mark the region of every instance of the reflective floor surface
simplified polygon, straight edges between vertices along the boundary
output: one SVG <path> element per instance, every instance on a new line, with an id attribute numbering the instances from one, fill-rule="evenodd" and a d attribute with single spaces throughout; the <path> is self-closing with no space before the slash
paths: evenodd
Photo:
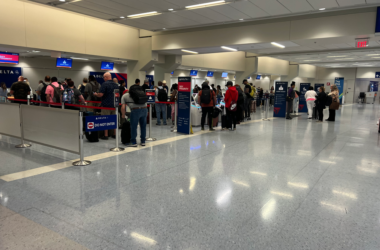
<path id="1" fill-rule="evenodd" d="M 85 143 L 86 156 L 96 158 L 91 165 L 84 167 L 69 167 L 11 181 L 1 180 L 1 176 L 32 170 L 77 159 L 76 155 L 36 145 L 28 149 L 14 149 L 17 140 L 2 136 L 0 142 L 0 249 L 52 249 L 52 241 L 67 242 L 67 249 L 268 249 L 380 249 L 380 149 L 376 121 L 380 116 L 379 105 L 346 105 L 338 112 L 336 122 L 315 123 L 304 114 L 290 121 L 281 118 L 261 122 L 261 112 L 256 113 L 250 123 L 239 125 L 237 131 L 220 131 L 200 133 L 198 128 L 194 129 L 196 133 L 190 137 L 172 134 L 168 127 L 153 127 L 152 133 L 160 143 L 119 154 L 108 154 L 114 140 L 95 144 Z M 53 234 L 44 247 L 32 248 L 41 235 L 25 233 L 16 238 L 21 244 L 13 245 L 8 231 L 26 227 L 24 220 L 35 224 Z"/>

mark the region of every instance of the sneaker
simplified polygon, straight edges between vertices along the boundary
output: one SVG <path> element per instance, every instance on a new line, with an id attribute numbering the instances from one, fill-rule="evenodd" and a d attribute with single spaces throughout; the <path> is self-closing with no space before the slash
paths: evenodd
<path id="1" fill-rule="evenodd" d="M 132 143 L 129 144 L 125 144 L 125 146 L 130 147 L 136 147 L 139 145 L 135 144 L 130 144 Z"/>
<path id="2" fill-rule="evenodd" d="M 103 136 L 99 139 L 104 140 L 108 140 L 109 138 L 105 136 Z"/>
<path id="3" fill-rule="evenodd" d="M 248 116 L 247 120 L 251 120 L 250 116 L 249 118 Z"/>
<path id="4" fill-rule="evenodd" d="M 209 131 L 215 131 L 215 129 L 214 128 L 210 128 Z"/>
<path id="5" fill-rule="evenodd" d="M 201 130 L 204 131 L 204 127 L 202 127 Z"/>
<path id="6" fill-rule="evenodd" d="M 141 143 L 141 146 L 145 146 L 145 143 Z"/>
<path id="7" fill-rule="evenodd" d="M 310 116 L 308 119 L 312 119 Z"/>
<path id="8" fill-rule="evenodd" d="M 163 124 L 165 126 L 168 124 Z"/>
<path id="9" fill-rule="evenodd" d="M 157 126 L 161 126 L 161 124 L 156 123 Z"/>
<path id="10" fill-rule="evenodd" d="M 285 119 L 291 120 L 293 118 L 288 117 Z"/>
<path id="11" fill-rule="evenodd" d="M 116 136 L 114 135 L 110 136 L 114 139 L 116 139 Z"/>

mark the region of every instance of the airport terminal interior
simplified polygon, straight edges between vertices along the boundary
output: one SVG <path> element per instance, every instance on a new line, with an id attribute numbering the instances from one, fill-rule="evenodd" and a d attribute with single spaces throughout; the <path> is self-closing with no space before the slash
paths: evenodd
<path id="1" fill-rule="evenodd" d="M 326 250 L 380 250 L 380 100 L 378 96 L 380 76 L 380 0 L 72 0 L 0 0 L 0 250 L 79 249 L 101 250 L 126 249 L 189 249 Z M 137 78 L 146 89 L 139 104 L 135 99 Z M 67 98 L 71 86 L 84 101 L 77 102 Z M 210 103 L 213 117 L 204 124 L 201 119 Z M 205 102 L 204 93 L 214 93 L 216 98 Z M 135 118 L 144 112 L 149 114 L 143 115 L 138 126 Z M 52 82 L 66 86 L 62 92 Z M 28 86 L 30 93 L 23 92 L 20 86 Z M 236 117 L 236 130 L 231 122 Z M 161 100 L 165 86 L 167 95 Z"/>

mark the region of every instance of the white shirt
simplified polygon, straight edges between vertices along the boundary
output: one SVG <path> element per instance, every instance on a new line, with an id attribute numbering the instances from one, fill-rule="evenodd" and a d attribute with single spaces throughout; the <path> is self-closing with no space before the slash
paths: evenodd
<path id="1" fill-rule="evenodd" d="M 314 90 L 310 90 L 305 93 L 305 97 L 306 101 L 315 101 L 317 94 Z"/>

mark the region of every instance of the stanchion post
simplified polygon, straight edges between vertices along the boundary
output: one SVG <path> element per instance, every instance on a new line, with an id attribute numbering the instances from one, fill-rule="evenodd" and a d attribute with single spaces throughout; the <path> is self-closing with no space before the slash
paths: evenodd
<path id="1" fill-rule="evenodd" d="M 268 116 L 269 107 L 268 98 L 265 98 L 264 112 L 265 112 L 263 120 L 265 121 L 269 121 Z"/>
<path id="2" fill-rule="evenodd" d="M 65 105 L 63 99 L 61 105 L 62 109 L 65 109 Z"/>
<path id="3" fill-rule="evenodd" d="M 79 112 L 79 140 L 80 148 L 79 146 L 80 154 L 80 160 L 72 163 L 75 166 L 86 166 L 91 164 L 91 161 L 88 161 L 84 160 L 84 149 L 83 142 L 84 138 L 83 129 L 83 112 Z"/>
<path id="4" fill-rule="evenodd" d="M 22 110 L 21 106 L 19 103 L 19 108 L 20 122 L 21 138 L 21 144 L 19 145 L 14 146 L 17 148 L 27 148 L 32 146 L 30 144 L 26 144 L 24 141 L 24 134 L 23 127 Z"/>
<path id="5" fill-rule="evenodd" d="M 116 117 L 116 131 L 115 135 L 116 139 L 116 147 L 109 150 L 115 152 L 120 152 L 126 150 L 123 148 L 119 147 L 119 137 L 118 120 L 119 116 L 118 111 L 118 107 L 115 107 Z"/>
<path id="6" fill-rule="evenodd" d="M 178 102 L 174 101 L 174 117 L 175 115 L 174 122 L 174 126 L 171 132 L 177 132 L 177 103 Z"/>
<path id="7" fill-rule="evenodd" d="M 146 139 L 146 141 L 156 141 L 156 138 L 152 138 L 151 135 L 152 119 L 152 104 L 150 104 L 149 107 L 149 138 Z"/>
<path id="8" fill-rule="evenodd" d="M 30 95 L 27 95 L 27 105 L 30 105 Z"/>

